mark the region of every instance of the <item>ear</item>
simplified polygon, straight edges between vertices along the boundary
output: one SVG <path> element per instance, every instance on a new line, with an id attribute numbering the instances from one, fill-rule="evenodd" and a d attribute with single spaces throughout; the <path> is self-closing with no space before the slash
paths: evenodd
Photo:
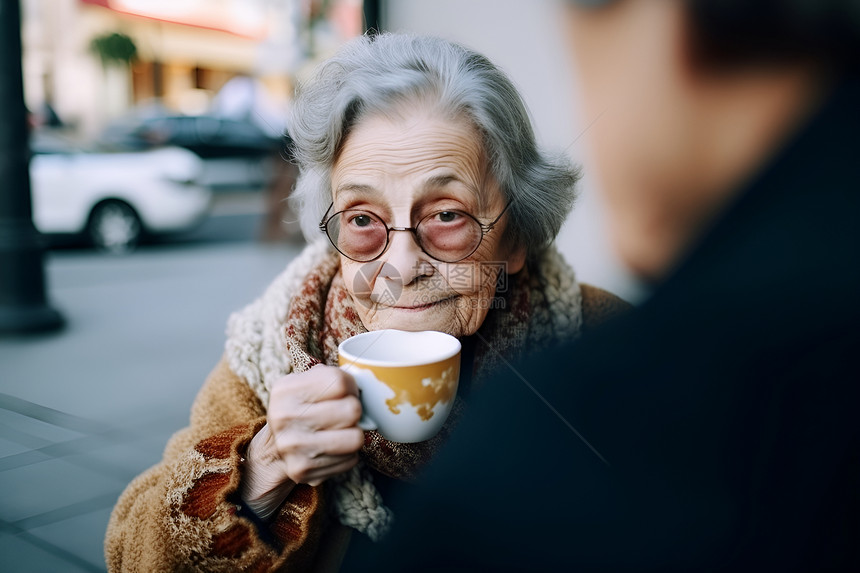
<path id="1" fill-rule="evenodd" d="M 708 75 L 708 67 L 702 59 L 701 49 L 695 38 L 696 32 L 691 19 L 690 8 L 682 3 L 677 3 L 665 7 L 664 12 L 665 25 L 664 32 L 669 47 L 667 59 L 672 66 L 675 74 L 684 87 L 691 87 L 701 82 L 704 76 Z"/>
<path id="2" fill-rule="evenodd" d="M 515 274 L 522 270 L 525 264 L 527 251 L 526 247 L 521 246 L 519 247 L 514 247 L 509 254 L 506 261 L 506 272 L 510 275 Z"/>

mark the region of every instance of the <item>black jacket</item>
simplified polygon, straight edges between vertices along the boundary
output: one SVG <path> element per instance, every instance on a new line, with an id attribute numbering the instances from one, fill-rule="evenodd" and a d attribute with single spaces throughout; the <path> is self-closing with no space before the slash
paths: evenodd
<path id="1" fill-rule="evenodd" d="M 392 535 L 372 552 L 346 564 L 349 568 L 385 570 L 718 570 L 757 567 L 763 570 L 860 570 L 860 255 L 860 84 L 849 80 L 751 182 L 686 259 L 643 305 L 578 344 L 552 349 L 503 373 L 475 393 L 460 426 L 418 487 L 391 500 L 397 517 Z"/>

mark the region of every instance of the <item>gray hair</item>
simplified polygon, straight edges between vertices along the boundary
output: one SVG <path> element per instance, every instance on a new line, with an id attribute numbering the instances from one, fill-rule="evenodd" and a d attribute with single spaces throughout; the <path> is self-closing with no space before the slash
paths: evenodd
<path id="1" fill-rule="evenodd" d="M 579 173 L 563 154 L 551 156 L 539 151 L 525 104 L 510 79 L 485 57 L 462 46 L 439 38 L 386 33 L 357 38 L 348 43 L 333 57 L 322 64 L 312 79 L 298 88 L 289 128 L 300 173 L 292 199 L 301 218 L 302 230 L 309 241 L 323 239 L 317 225 L 331 201 L 330 173 L 342 145 L 351 128 L 365 116 L 375 113 L 391 113 L 405 102 L 430 101 L 448 117 L 468 117 L 481 134 L 490 169 L 506 199 L 513 201 L 508 211 L 507 236 L 514 244 L 526 247 L 532 257 L 554 240 L 572 207 Z"/>

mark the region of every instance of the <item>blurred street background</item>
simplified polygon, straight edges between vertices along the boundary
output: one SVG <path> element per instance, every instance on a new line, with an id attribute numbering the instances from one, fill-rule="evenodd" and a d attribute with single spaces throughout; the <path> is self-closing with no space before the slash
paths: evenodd
<path id="1" fill-rule="evenodd" d="M 45 240 L 43 272 L 46 302 L 63 320 L 64 326 L 44 333 L 0 334 L 0 552 L 3 571 L 105 571 L 102 543 L 109 514 L 120 492 L 135 475 L 157 462 L 169 436 L 186 424 L 192 399 L 221 354 L 228 315 L 253 300 L 304 246 L 292 213 L 284 207 L 296 173 L 284 159 L 286 119 L 293 88 L 317 63 L 366 28 L 433 34 L 459 41 L 485 54 L 509 73 L 526 98 L 541 143 L 587 165 L 579 201 L 557 243 L 582 279 L 635 301 L 642 293 L 616 261 L 605 238 L 602 208 L 588 176 L 586 153 L 579 137 L 594 119 L 573 116 L 576 92 L 557 14 L 563 4 L 554 0 L 381 0 L 20 0 L 24 95 L 30 128 L 32 224 Z M 14 248 L 4 218 L 0 218 L 0 248 Z M 0 266 L 0 286 L 16 282 L 11 270 Z M 25 191 L 2 182 L 0 197 Z"/>
<path id="2" fill-rule="evenodd" d="M 169 436 L 187 423 L 190 405 L 200 384 L 222 353 L 226 316 L 257 296 L 261 288 L 298 252 L 298 246 L 263 246 L 251 240 L 238 240 L 242 228 L 232 228 L 222 241 L 216 231 L 202 239 L 138 250 L 131 256 L 116 260 L 95 252 L 69 250 L 50 253 L 47 268 L 53 303 L 63 312 L 68 326 L 56 333 L 0 341 L 0 488 L 0 551 L 3 571 L 71 572 L 104 570 L 102 542 L 110 511 L 123 487 L 135 476 L 157 461 Z"/>

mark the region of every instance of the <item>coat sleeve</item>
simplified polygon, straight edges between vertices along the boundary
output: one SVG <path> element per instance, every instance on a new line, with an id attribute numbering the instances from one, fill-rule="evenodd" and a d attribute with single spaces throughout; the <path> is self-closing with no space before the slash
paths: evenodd
<path id="1" fill-rule="evenodd" d="M 623 314 L 632 308 L 630 304 L 612 293 L 588 284 L 583 283 L 580 285 L 582 296 L 583 328 L 585 333 L 592 329 Z"/>
<path id="2" fill-rule="evenodd" d="M 324 515 L 322 490 L 305 485 L 296 486 L 271 524 L 264 524 L 242 506 L 238 493 L 245 448 L 265 422 L 265 409 L 253 391 L 222 360 L 209 376 L 193 403 L 190 426 L 175 434 L 168 443 L 161 462 L 134 479 L 120 497 L 112 513 L 106 534 L 105 547 L 106 564 L 110 572 L 240 571 L 306 570 L 310 568 L 320 538 Z"/>

